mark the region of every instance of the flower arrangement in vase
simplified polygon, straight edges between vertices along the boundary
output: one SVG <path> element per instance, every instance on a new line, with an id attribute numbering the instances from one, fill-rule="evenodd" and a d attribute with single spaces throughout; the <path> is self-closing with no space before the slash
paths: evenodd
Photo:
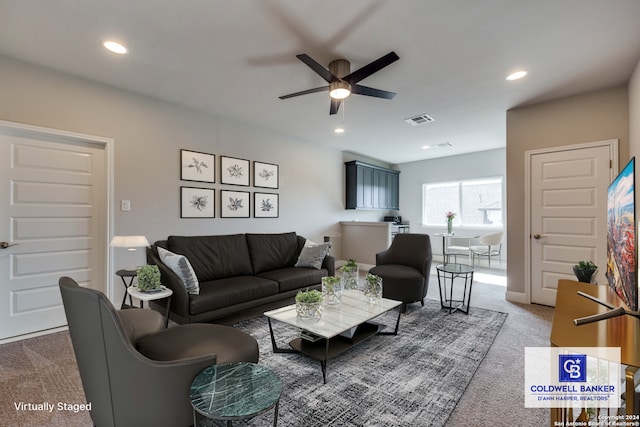
<path id="1" fill-rule="evenodd" d="M 584 261 L 579 261 L 579 263 L 573 266 L 573 271 L 577 278 L 579 282 L 590 283 L 595 283 L 595 276 L 599 268 L 591 261 L 586 261 L 582 260 Z"/>
<path id="2" fill-rule="evenodd" d="M 148 292 L 156 289 L 161 286 L 161 275 L 159 269 L 157 265 L 146 265 L 137 268 L 137 286 L 140 291 L 144 292 Z"/>
<path id="3" fill-rule="evenodd" d="M 448 234 L 452 234 L 453 219 L 455 218 L 456 214 L 450 211 L 446 213 L 447 225 L 447 232 Z"/>
<path id="4" fill-rule="evenodd" d="M 365 283 L 364 294 L 368 299 L 370 303 L 374 303 L 382 298 L 382 294 L 383 288 L 382 279 L 380 276 L 368 273 L 365 279 Z"/>
<path id="5" fill-rule="evenodd" d="M 341 302 L 342 292 L 342 288 L 341 281 L 340 277 L 334 276 L 326 276 L 321 278 L 322 288 L 322 292 L 325 303 L 331 305 L 339 304 Z"/>
<path id="6" fill-rule="evenodd" d="M 349 259 L 344 265 L 338 268 L 342 282 L 342 286 L 343 290 L 358 290 L 359 288 L 358 282 L 359 268 L 358 264 L 352 259 Z"/>
<path id="7" fill-rule="evenodd" d="M 322 301 L 323 297 L 322 292 L 315 290 L 307 290 L 305 291 L 299 291 L 296 295 L 295 299 L 297 316 L 303 319 L 307 319 L 320 320 L 322 313 Z"/>

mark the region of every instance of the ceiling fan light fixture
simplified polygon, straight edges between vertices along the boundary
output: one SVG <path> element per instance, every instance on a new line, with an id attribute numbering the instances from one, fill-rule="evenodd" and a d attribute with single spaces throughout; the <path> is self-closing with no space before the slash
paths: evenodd
<path id="1" fill-rule="evenodd" d="M 336 99 L 344 99 L 348 97 L 351 93 L 351 86 L 349 83 L 342 81 L 338 81 L 329 83 L 329 90 L 330 88 L 329 94 L 331 98 Z"/>

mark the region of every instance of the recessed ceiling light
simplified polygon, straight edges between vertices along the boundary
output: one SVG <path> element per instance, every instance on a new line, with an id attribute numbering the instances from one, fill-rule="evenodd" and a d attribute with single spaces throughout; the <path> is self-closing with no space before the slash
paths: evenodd
<path id="1" fill-rule="evenodd" d="M 421 147 L 421 149 L 426 150 L 432 147 L 428 146 L 430 145 L 425 145 Z"/>
<path id="2" fill-rule="evenodd" d="M 526 76 L 528 71 L 522 70 L 509 74 L 506 78 L 506 80 L 511 81 L 520 79 Z"/>
<path id="3" fill-rule="evenodd" d="M 334 132 L 340 134 L 345 132 L 345 129 L 340 127 L 339 127 L 335 129 L 334 128 Z"/>
<path id="4" fill-rule="evenodd" d="M 128 53 L 128 49 L 126 47 L 119 43 L 114 41 L 108 40 L 103 42 L 103 46 L 110 51 L 114 53 L 120 54 L 124 54 Z"/>

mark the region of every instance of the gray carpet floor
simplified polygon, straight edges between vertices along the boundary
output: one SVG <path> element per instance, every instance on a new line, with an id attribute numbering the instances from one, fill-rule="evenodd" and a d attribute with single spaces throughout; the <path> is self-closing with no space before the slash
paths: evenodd
<path id="1" fill-rule="evenodd" d="M 249 333 L 257 339 L 261 350 L 260 364 L 273 370 L 282 379 L 283 387 L 278 425 L 286 427 L 309 426 L 384 427 L 389 425 L 419 427 L 443 426 L 493 342 L 508 315 L 495 311 L 475 308 L 468 316 L 461 313 L 450 314 L 440 309 L 440 302 L 428 298 L 424 306 L 412 305 L 402 317 L 398 335 L 372 337 L 329 361 L 327 371 L 327 383 L 323 384 L 319 362 L 297 354 L 273 354 L 266 320 L 262 317 L 238 323 L 236 327 Z M 279 347 L 286 348 L 288 342 L 299 335 L 298 330 L 280 322 L 273 322 L 274 332 Z M 233 425 L 263 427 L 271 426 L 274 412 L 270 411 L 247 422 L 238 422 Z M 393 330 L 398 312 L 394 310 L 376 318 L 377 322 L 388 326 L 386 330 Z M 225 424 L 205 422 L 202 426 L 222 426 Z"/>
<path id="2" fill-rule="evenodd" d="M 486 270 L 478 269 L 471 302 L 472 307 L 479 307 L 509 313 L 506 321 L 445 425 L 453 426 L 546 426 L 549 422 L 549 412 L 543 409 L 527 409 L 523 407 L 523 396 L 524 380 L 522 371 L 524 346 L 548 346 L 551 320 L 553 309 L 541 306 L 512 304 L 504 300 L 506 287 L 489 283 L 504 282 L 504 270 Z M 16 410 L 15 403 L 22 401 L 27 402 L 61 401 L 75 403 L 83 401 L 83 394 L 73 356 L 68 333 L 62 332 L 0 346 L 0 425 L 23 426 L 91 426 L 91 421 L 87 414 L 55 411 L 50 414 Z M 428 297 L 437 301 L 438 295 L 437 280 L 433 276 Z"/>

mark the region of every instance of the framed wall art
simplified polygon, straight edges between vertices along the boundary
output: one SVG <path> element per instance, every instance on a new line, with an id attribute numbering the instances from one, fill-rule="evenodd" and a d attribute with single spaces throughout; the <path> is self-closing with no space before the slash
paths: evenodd
<path id="1" fill-rule="evenodd" d="M 264 193 L 254 192 L 254 218 L 277 218 L 279 215 L 279 195 L 274 193 Z"/>
<path id="2" fill-rule="evenodd" d="M 215 218 L 215 190 L 207 188 L 181 187 L 180 192 L 181 205 L 180 216 L 182 218 Z"/>
<path id="3" fill-rule="evenodd" d="M 249 160 L 242 159 L 223 156 L 221 156 L 221 183 L 233 185 L 248 186 L 250 185 L 250 164 Z"/>
<path id="4" fill-rule="evenodd" d="M 226 218 L 250 218 L 250 192 L 238 191 L 220 190 L 221 198 L 220 204 L 221 208 L 221 217 Z"/>
<path id="5" fill-rule="evenodd" d="M 278 165 L 254 161 L 254 187 L 269 188 L 278 189 L 279 183 L 279 167 Z"/>
<path id="6" fill-rule="evenodd" d="M 181 172 L 180 179 L 187 181 L 194 181 L 211 183 L 215 183 L 215 156 L 216 155 L 181 149 L 180 152 L 180 174 Z"/>

